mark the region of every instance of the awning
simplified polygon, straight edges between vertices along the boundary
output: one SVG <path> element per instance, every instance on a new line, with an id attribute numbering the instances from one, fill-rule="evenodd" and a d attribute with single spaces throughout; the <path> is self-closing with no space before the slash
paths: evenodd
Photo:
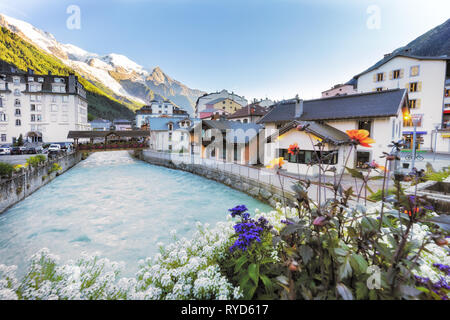
<path id="1" fill-rule="evenodd" d="M 416 131 L 416 134 L 420 134 L 422 135 L 427 134 L 427 131 Z M 414 134 L 414 132 L 412 131 L 403 131 L 403 135 L 410 134 Z"/>
<path id="2" fill-rule="evenodd" d="M 42 133 L 40 132 L 35 131 L 32 131 L 28 132 L 26 136 L 29 137 L 42 137 Z"/>

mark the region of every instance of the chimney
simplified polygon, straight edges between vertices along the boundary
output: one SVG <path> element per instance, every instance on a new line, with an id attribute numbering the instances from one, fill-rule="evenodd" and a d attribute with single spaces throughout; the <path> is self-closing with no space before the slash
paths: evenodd
<path id="1" fill-rule="evenodd" d="M 301 117 L 303 113 L 303 99 L 299 99 L 298 96 L 295 99 L 295 113 L 294 117 L 297 118 Z"/>

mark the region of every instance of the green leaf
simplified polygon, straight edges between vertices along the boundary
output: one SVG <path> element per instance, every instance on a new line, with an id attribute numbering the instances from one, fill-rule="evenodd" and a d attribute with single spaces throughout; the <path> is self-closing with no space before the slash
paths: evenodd
<path id="1" fill-rule="evenodd" d="M 345 250 L 341 248 L 334 248 L 334 252 L 338 255 L 343 256 L 347 256 L 348 252 Z"/>
<path id="2" fill-rule="evenodd" d="M 357 178 L 363 180 L 364 178 L 363 174 L 361 173 L 363 172 L 358 171 L 358 170 L 346 167 L 345 167 L 349 173 L 350 173 L 352 177 Z"/>
<path id="3" fill-rule="evenodd" d="M 351 257 L 351 261 L 350 261 L 352 268 L 353 266 L 354 271 L 355 269 L 360 271 L 360 273 L 365 273 L 368 267 L 368 263 L 367 262 L 361 255 L 354 253 L 353 253 Z"/>
<path id="4" fill-rule="evenodd" d="M 353 295 L 350 289 L 343 284 L 342 283 L 338 283 L 336 287 L 338 294 L 345 300 L 354 300 Z"/>
<path id="5" fill-rule="evenodd" d="M 249 265 L 248 270 L 248 274 L 249 276 L 253 281 L 257 286 L 259 279 L 259 265 L 253 263 Z"/>
<path id="6" fill-rule="evenodd" d="M 351 276 L 352 274 L 352 268 L 350 264 L 350 258 L 348 257 L 346 257 L 343 263 L 340 265 L 339 270 L 339 279 L 342 280 L 343 280 Z"/>
<path id="7" fill-rule="evenodd" d="M 314 253 L 312 248 L 306 245 L 301 245 L 299 249 L 300 256 L 302 257 L 302 260 L 304 264 L 306 264 L 310 261 L 313 256 L 313 252 Z"/>
<path id="8" fill-rule="evenodd" d="M 385 177 L 382 175 L 378 176 L 374 176 L 369 178 L 368 180 L 381 180 Z"/>
<path id="9" fill-rule="evenodd" d="M 348 233 L 351 238 L 357 238 L 358 236 L 356 229 L 352 227 L 348 227 L 347 229 Z"/>
<path id="10" fill-rule="evenodd" d="M 260 275 L 260 278 L 267 290 L 267 291 L 271 292 L 273 289 L 273 285 L 271 280 L 265 275 Z"/>
<path id="11" fill-rule="evenodd" d="M 357 282 L 355 286 L 356 286 L 356 299 L 359 300 L 363 300 L 367 299 L 367 298 L 369 291 L 365 282 Z"/>
<path id="12" fill-rule="evenodd" d="M 241 269 L 244 264 L 248 261 L 248 259 L 246 255 L 241 256 L 239 259 L 236 260 L 236 264 L 234 269 L 235 273 L 238 273 Z"/>
<path id="13" fill-rule="evenodd" d="M 441 216 L 431 218 L 427 221 L 430 221 L 442 228 L 445 231 L 450 231 L 450 216 L 448 215 L 439 215 Z"/>

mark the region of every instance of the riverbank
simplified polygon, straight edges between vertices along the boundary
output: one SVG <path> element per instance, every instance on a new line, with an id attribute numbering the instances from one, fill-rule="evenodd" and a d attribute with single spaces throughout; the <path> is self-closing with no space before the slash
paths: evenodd
<path id="1" fill-rule="evenodd" d="M 144 150 L 142 151 L 130 152 L 131 155 L 138 159 L 154 165 L 162 166 L 173 169 L 185 171 L 194 174 L 219 182 L 231 188 L 247 194 L 252 197 L 275 208 L 277 203 L 283 203 L 283 198 L 286 198 L 286 205 L 292 205 L 296 200 L 294 194 L 286 189 L 282 190 L 271 184 L 266 183 L 262 181 L 251 178 L 250 175 L 246 176 L 210 167 L 195 163 L 188 163 L 182 160 L 178 161 L 176 156 L 169 159 L 163 157 L 159 157 L 155 152 Z"/>
<path id="2" fill-rule="evenodd" d="M 15 204 L 21 201 L 51 181 L 57 176 L 67 171 L 82 160 L 82 154 L 79 152 L 73 152 L 52 160 L 48 160 L 44 163 L 39 165 L 36 167 L 22 168 L 20 173 L 16 173 L 11 178 L 2 180 L 0 182 L 0 214 L 2 213 Z M 51 171 L 55 164 L 59 165 L 61 169 L 57 171 Z"/>

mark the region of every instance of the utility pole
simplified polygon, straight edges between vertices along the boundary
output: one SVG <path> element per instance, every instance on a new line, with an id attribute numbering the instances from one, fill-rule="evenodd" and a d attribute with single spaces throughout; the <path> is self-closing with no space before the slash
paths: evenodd
<path id="1" fill-rule="evenodd" d="M 434 153 L 433 160 L 434 162 L 436 158 L 437 149 L 436 151 L 437 146 L 437 142 L 438 128 L 439 130 L 440 123 L 436 123 L 434 124 L 435 128 L 435 132 L 434 147 L 433 149 Z"/>
<path id="2" fill-rule="evenodd" d="M 417 126 L 420 120 L 420 116 L 418 115 L 411 115 L 411 117 L 413 124 L 414 128 L 413 132 L 413 136 L 412 155 L 412 169 L 416 168 L 415 167 L 416 151 L 416 144 L 417 136 L 416 132 L 417 130 Z"/>

